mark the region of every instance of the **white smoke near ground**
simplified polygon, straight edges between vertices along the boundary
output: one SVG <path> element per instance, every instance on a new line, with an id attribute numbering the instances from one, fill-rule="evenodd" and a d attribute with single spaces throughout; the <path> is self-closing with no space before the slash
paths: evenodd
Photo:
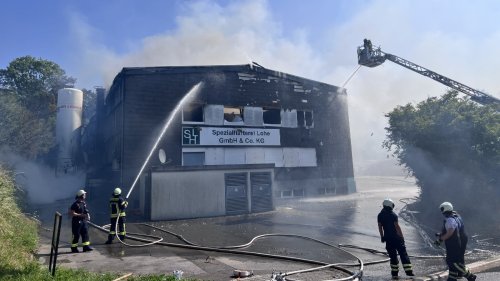
<path id="1" fill-rule="evenodd" d="M 284 30 L 284 26 L 273 17 L 270 1 L 230 1 L 224 6 L 213 1 L 184 1 L 182 12 L 176 19 L 176 28 L 145 38 L 127 53 L 116 53 L 100 43 L 98 29 L 75 14 L 72 23 L 76 42 L 82 58 L 80 83 L 98 74 L 107 88 L 122 67 L 244 64 L 255 61 L 267 68 L 341 86 L 357 67 L 356 47 L 362 44 L 364 38 L 370 38 L 375 46 L 381 45 L 382 50 L 404 58 L 451 78 L 499 97 L 500 86 L 496 77 L 496 69 L 500 64 L 500 57 L 495 54 L 496 46 L 500 46 L 500 31 L 497 27 L 495 10 L 489 8 L 494 2 L 471 3 L 467 1 L 400 1 L 378 0 L 349 2 L 357 6 L 354 14 L 344 16 L 345 20 L 339 21 L 332 20 L 332 25 L 324 27 L 313 36 L 323 36 L 321 47 L 313 46 L 310 39 L 311 35 L 302 30 Z M 445 86 L 391 62 L 387 62 L 374 69 L 362 67 L 346 86 L 349 99 L 349 112 L 354 162 L 356 173 L 385 166 L 391 171 L 400 171 L 387 151 L 381 147 L 385 134 L 387 119 L 384 115 L 398 105 L 419 102 L 430 96 L 439 96 L 446 92 Z"/>
<path id="2" fill-rule="evenodd" d="M 9 167 L 13 170 L 17 187 L 26 195 L 31 204 L 49 204 L 62 199 L 73 198 L 78 190 L 84 186 L 85 178 L 84 174 L 79 173 L 73 174 L 60 175 L 56 177 L 54 169 L 24 158 L 11 152 L 5 147 L 0 150 L 0 162 L 4 163 L 8 163 Z"/>

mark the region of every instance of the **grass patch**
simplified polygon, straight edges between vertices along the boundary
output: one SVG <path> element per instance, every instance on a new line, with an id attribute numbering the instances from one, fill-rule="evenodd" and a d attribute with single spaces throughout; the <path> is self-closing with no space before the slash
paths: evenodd
<path id="1" fill-rule="evenodd" d="M 11 281 L 30 281 L 34 280 L 41 281 L 65 281 L 69 280 L 74 281 L 111 281 L 121 276 L 120 275 L 109 273 L 95 273 L 82 270 L 67 269 L 58 267 L 56 273 L 55 277 L 52 277 L 47 268 L 41 266 L 35 262 L 32 262 L 21 271 L 11 272 L 3 276 L 0 275 L 0 280 Z M 142 276 L 131 276 L 126 279 L 128 281 L 175 281 L 175 276 L 147 275 Z M 195 281 L 195 279 L 181 279 L 185 281 Z"/>
<path id="2" fill-rule="evenodd" d="M 12 180 L 12 175 L 0 166 L 0 257 L 0 277 L 6 272 L 17 271 L 22 270 L 32 262 L 33 253 L 36 251 L 38 242 L 37 229 L 37 223 L 23 215 L 17 204 L 15 193 L 16 189 Z"/>

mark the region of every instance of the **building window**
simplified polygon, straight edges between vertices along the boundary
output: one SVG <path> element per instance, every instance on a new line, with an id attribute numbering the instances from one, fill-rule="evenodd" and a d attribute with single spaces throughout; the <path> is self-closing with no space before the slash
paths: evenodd
<path id="1" fill-rule="evenodd" d="M 318 194 L 321 195 L 336 194 L 336 192 L 335 188 L 319 188 L 318 190 Z"/>
<path id="2" fill-rule="evenodd" d="M 304 197 L 304 189 L 294 189 L 292 190 L 281 190 L 280 194 L 281 198 L 301 197 Z"/>
<path id="3" fill-rule="evenodd" d="M 297 121 L 298 127 L 312 128 L 314 124 L 313 116 L 313 112 L 311 111 L 297 111 Z"/>
<path id="4" fill-rule="evenodd" d="M 293 189 L 293 197 L 304 197 L 304 189 Z"/>
<path id="5" fill-rule="evenodd" d="M 201 104 L 196 104 L 192 103 L 194 104 L 189 104 L 184 106 L 183 109 L 183 122 L 192 122 L 201 123 L 204 121 L 203 118 L 203 105 Z"/>
<path id="6" fill-rule="evenodd" d="M 264 107 L 263 110 L 263 118 L 264 124 L 269 125 L 281 125 L 281 109 L 277 108 L 268 108 Z"/>
<path id="7" fill-rule="evenodd" d="M 233 124 L 231 123 L 238 124 L 243 124 L 243 112 L 242 108 L 238 107 L 224 106 L 224 123 L 227 124 Z"/>
<path id="8" fill-rule="evenodd" d="M 305 124 L 306 128 L 308 128 L 313 127 L 313 112 L 311 111 L 305 111 Z"/>
<path id="9" fill-rule="evenodd" d="M 183 152 L 183 166 L 200 166 L 205 165 L 205 153 L 203 152 Z"/>

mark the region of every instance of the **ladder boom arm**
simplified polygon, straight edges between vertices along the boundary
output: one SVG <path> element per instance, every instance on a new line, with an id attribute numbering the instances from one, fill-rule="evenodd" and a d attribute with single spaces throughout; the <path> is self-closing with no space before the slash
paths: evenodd
<path id="1" fill-rule="evenodd" d="M 474 89 L 468 86 L 449 78 L 432 71 L 409 61 L 397 56 L 387 53 L 383 53 L 385 59 L 389 60 L 397 64 L 407 68 L 416 72 L 422 75 L 426 76 L 451 88 L 470 96 L 472 100 L 482 104 L 490 104 L 495 103 L 500 104 L 500 100 L 499 100 L 494 97 L 480 91 Z"/>

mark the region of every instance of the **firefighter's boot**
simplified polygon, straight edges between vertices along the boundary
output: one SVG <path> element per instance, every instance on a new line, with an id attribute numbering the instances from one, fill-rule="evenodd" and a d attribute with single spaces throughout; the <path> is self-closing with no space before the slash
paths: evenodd
<path id="1" fill-rule="evenodd" d="M 79 251 L 77 247 L 71 247 L 71 252 L 74 253 L 79 253 Z"/>
<path id="2" fill-rule="evenodd" d="M 465 278 L 469 281 L 475 281 L 477 276 L 471 273 L 470 274 L 468 277 Z"/>
<path id="3" fill-rule="evenodd" d="M 86 252 L 93 251 L 93 248 L 87 245 L 85 246 L 83 246 L 83 252 Z"/>
<path id="4" fill-rule="evenodd" d="M 119 237 L 121 241 L 125 241 L 126 237 L 125 235 L 119 235 Z"/>
<path id="5" fill-rule="evenodd" d="M 104 243 L 107 244 L 112 244 L 113 242 L 114 236 L 112 235 L 108 235 L 108 240 Z"/>

